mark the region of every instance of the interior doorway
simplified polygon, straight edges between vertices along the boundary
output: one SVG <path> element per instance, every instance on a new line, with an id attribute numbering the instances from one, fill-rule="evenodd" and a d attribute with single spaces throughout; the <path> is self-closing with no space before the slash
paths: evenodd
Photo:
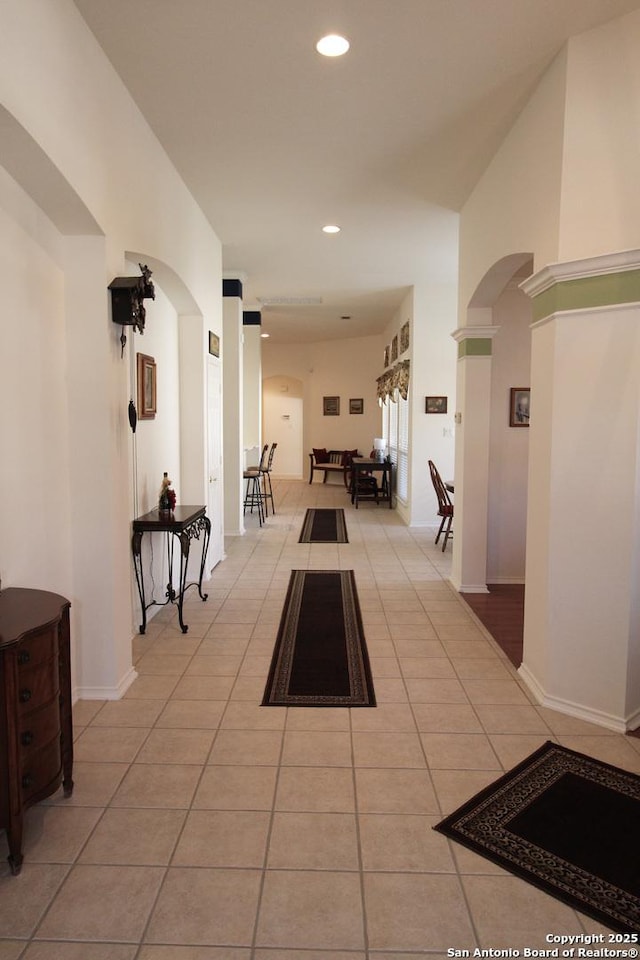
<path id="1" fill-rule="evenodd" d="M 281 376 L 266 378 L 263 382 L 263 433 L 264 443 L 278 443 L 273 465 L 273 476 L 283 479 L 301 479 L 303 475 L 303 415 L 304 411 L 303 384 L 299 379 Z"/>

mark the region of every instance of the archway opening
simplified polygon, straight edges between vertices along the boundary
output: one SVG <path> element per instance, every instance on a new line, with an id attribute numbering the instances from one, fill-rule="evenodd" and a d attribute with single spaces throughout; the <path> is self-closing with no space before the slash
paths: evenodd
<path id="1" fill-rule="evenodd" d="M 519 398 L 529 399 L 531 354 L 531 304 L 519 285 L 534 271 L 532 254 L 518 253 L 498 261 L 480 282 L 469 304 L 469 317 L 477 320 L 481 316 L 483 329 L 491 332 L 490 367 L 482 388 L 482 396 L 465 393 L 465 405 L 486 404 L 486 429 L 483 440 L 487 446 L 483 457 L 475 457 L 466 446 L 463 464 L 476 470 L 475 480 L 486 484 L 486 506 L 474 503 L 474 512 L 457 532 L 462 539 L 461 549 L 478 551 L 474 568 L 483 571 L 488 593 L 465 591 L 465 598 L 516 666 L 522 660 L 528 486 L 529 420 L 516 417 L 514 403 Z M 479 463 L 486 476 L 478 478 L 477 470 Z M 486 535 L 478 538 L 477 531 L 483 527 Z"/>
<path id="2" fill-rule="evenodd" d="M 273 476 L 284 479 L 301 479 L 303 475 L 303 435 L 304 413 L 303 393 L 304 387 L 302 380 L 286 376 L 274 376 L 263 379 L 263 436 L 266 442 L 278 444 L 276 457 L 273 464 Z"/>

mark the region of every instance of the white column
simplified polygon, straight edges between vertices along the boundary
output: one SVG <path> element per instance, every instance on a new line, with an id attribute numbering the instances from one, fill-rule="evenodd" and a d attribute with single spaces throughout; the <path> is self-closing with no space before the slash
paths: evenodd
<path id="1" fill-rule="evenodd" d="M 246 466 L 254 465 L 259 461 L 262 443 L 262 411 L 261 334 L 262 330 L 259 310 L 243 311 L 243 373 L 244 379 L 243 402 L 243 447 L 247 451 Z"/>
<path id="2" fill-rule="evenodd" d="M 640 252 L 547 267 L 521 286 L 533 299 L 530 445 L 524 646 L 521 676 L 542 704 L 618 731 L 635 728 L 640 721 L 640 375 Z"/>
<path id="3" fill-rule="evenodd" d="M 455 331 L 453 335 L 458 344 L 454 516 L 454 531 L 451 582 L 459 592 L 486 592 L 488 489 L 491 392 L 491 351 L 492 339 L 498 328 L 494 326 L 470 326 Z"/>
<path id="4" fill-rule="evenodd" d="M 225 534 L 232 536 L 244 534 L 243 505 L 244 486 L 242 477 L 243 471 L 243 355 L 242 291 L 241 281 L 225 281 L 231 289 L 226 286 L 223 301 L 223 332 L 222 355 L 223 383 L 223 451 L 224 473 L 224 518 Z"/>

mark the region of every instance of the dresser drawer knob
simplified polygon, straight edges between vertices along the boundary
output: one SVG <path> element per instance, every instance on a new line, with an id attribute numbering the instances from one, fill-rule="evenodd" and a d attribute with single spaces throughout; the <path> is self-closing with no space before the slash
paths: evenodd
<path id="1" fill-rule="evenodd" d="M 34 777 L 30 774 L 24 774 L 21 781 L 23 789 L 27 789 L 31 787 L 34 782 Z"/>
<path id="2" fill-rule="evenodd" d="M 27 703 L 31 698 L 32 694 L 30 689 L 26 688 L 20 690 L 19 699 L 21 703 Z"/>
<path id="3" fill-rule="evenodd" d="M 28 730 L 22 733 L 20 738 L 22 746 L 28 747 L 33 743 L 34 739 L 34 735 L 32 731 Z"/>
<path id="4" fill-rule="evenodd" d="M 23 650 L 19 652 L 17 660 L 19 665 L 24 665 L 30 663 L 30 654 L 28 650 Z"/>

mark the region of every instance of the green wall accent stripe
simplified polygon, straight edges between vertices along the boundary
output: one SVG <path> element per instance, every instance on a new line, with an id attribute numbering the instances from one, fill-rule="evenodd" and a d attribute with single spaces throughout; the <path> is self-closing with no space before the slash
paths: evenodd
<path id="1" fill-rule="evenodd" d="M 470 337 L 462 340 L 458 344 L 458 359 L 471 356 L 491 356 L 492 352 L 492 342 L 491 338 L 476 338 Z"/>
<path id="2" fill-rule="evenodd" d="M 622 272 L 562 281 L 555 284 L 535 297 L 532 304 L 534 321 L 564 311 L 597 307 L 640 301 L 640 268 Z"/>

